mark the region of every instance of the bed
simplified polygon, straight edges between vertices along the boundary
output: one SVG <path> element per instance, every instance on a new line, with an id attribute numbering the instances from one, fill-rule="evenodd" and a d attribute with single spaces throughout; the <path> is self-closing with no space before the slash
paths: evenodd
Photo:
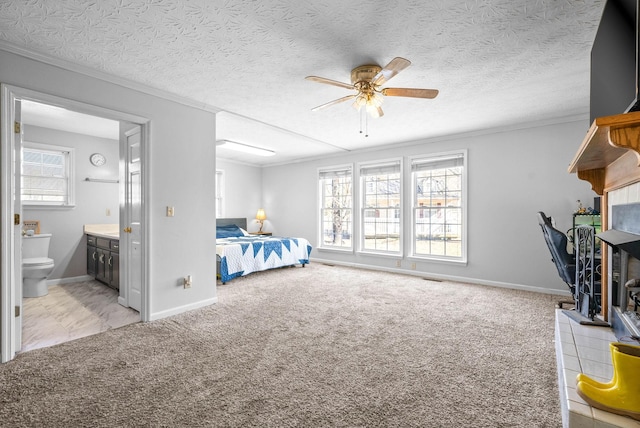
<path id="1" fill-rule="evenodd" d="M 289 266 L 301 265 L 303 267 L 309 263 L 309 257 L 312 247 L 306 239 L 302 238 L 277 237 L 262 235 L 253 235 L 246 233 L 247 227 L 246 218 L 227 218 L 225 219 L 216 219 L 217 234 L 216 238 L 217 276 L 223 284 L 237 277 L 244 276 L 254 272 Z"/>

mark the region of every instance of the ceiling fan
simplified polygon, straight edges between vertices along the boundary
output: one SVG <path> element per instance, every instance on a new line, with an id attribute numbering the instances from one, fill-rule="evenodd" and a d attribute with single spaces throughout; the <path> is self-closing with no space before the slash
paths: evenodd
<path id="1" fill-rule="evenodd" d="M 369 114 L 374 117 L 380 117 L 384 114 L 381 108 L 383 96 L 391 96 L 421 98 L 433 99 L 438 95 L 439 91 L 435 89 L 393 88 L 379 88 L 401 71 L 408 67 L 412 63 L 408 60 L 397 56 L 383 68 L 377 65 L 364 65 L 354 68 L 351 72 L 351 84 L 316 76 L 306 76 L 307 80 L 318 82 L 357 91 L 357 93 L 346 96 L 315 107 L 311 111 L 316 111 L 343 102 L 354 99 L 353 106 L 359 110 L 364 106 Z"/>

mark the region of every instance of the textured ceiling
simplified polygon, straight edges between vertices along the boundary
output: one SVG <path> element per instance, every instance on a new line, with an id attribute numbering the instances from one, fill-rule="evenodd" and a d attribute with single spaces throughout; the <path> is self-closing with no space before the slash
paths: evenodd
<path id="1" fill-rule="evenodd" d="M 605 0 L 388 0 L 384 1 L 332 0 L 309 2 L 294 0 L 226 1 L 190 0 L 3 0 L 0 4 L 0 38 L 6 46 L 15 46 L 75 63 L 188 98 L 226 112 L 220 118 L 219 137 L 276 150 L 277 155 L 269 158 L 245 157 L 245 161 L 256 164 L 285 162 L 306 157 L 547 119 L 588 113 L 590 51 Z M 433 100 L 388 97 L 383 101 L 384 117 L 368 121 L 369 138 L 360 134 L 360 115 L 347 102 L 313 113 L 310 108 L 349 94 L 348 90 L 304 80 L 305 75 L 316 75 L 349 83 L 350 70 L 359 65 L 373 63 L 383 66 L 397 55 L 409 59 L 413 64 L 384 86 L 440 89 L 440 94 Z M 219 156 L 231 157 L 220 149 Z"/>

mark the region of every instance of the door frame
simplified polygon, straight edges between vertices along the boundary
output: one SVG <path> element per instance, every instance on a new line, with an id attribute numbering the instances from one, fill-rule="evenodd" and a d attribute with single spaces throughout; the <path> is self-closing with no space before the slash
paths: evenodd
<path id="1" fill-rule="evenodd" d="M 146 118 L 32 90 L 7 84 L 0 84 L 0 220 L 0 282 L 0 362 L 4 363 L 14 358 L 18 350 L 15 345 L 15 308 L 22 312 L 22 302 L 16 302 L 15 287 L 14 251 L 15 246 L 13 230 L 14 205 L 13 198 L 14 187 L 10 165 L 14 156 L 15 149 L 14 145 L 13 124 L 15 120 L 14 99 L 27 100 L 49 104 L 75 111 L 119 121 L 125 121 L 137 124 L 141 126 L 142 222 L 142 271 L 141 286 L 142 298 L 140 314 L 142 321 L 149 321 L 151 295 L 148 285 L 149 273 L 148 251 L 149 247 L 149 195 L 147 190 L 150 174 L 149 161 L 150 121 Z M 125 269 L 128 264 L 125 259 L 124 263 Z"/>

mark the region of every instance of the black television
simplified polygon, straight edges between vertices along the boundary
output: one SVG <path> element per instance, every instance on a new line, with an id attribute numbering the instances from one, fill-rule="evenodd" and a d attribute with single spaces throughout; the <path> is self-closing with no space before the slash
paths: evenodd
<path id="1" fill-rule="evenodd" d="M 638 26 L 639 0 L 607 0 L 591 51 L 590 115 L 590 124 L 598 117 L 620 114 L 640 110 L 638 95 L 638 84 L 640 80 L 640 71 L 638 65 L 638 50 L 640 46 Z"/>

